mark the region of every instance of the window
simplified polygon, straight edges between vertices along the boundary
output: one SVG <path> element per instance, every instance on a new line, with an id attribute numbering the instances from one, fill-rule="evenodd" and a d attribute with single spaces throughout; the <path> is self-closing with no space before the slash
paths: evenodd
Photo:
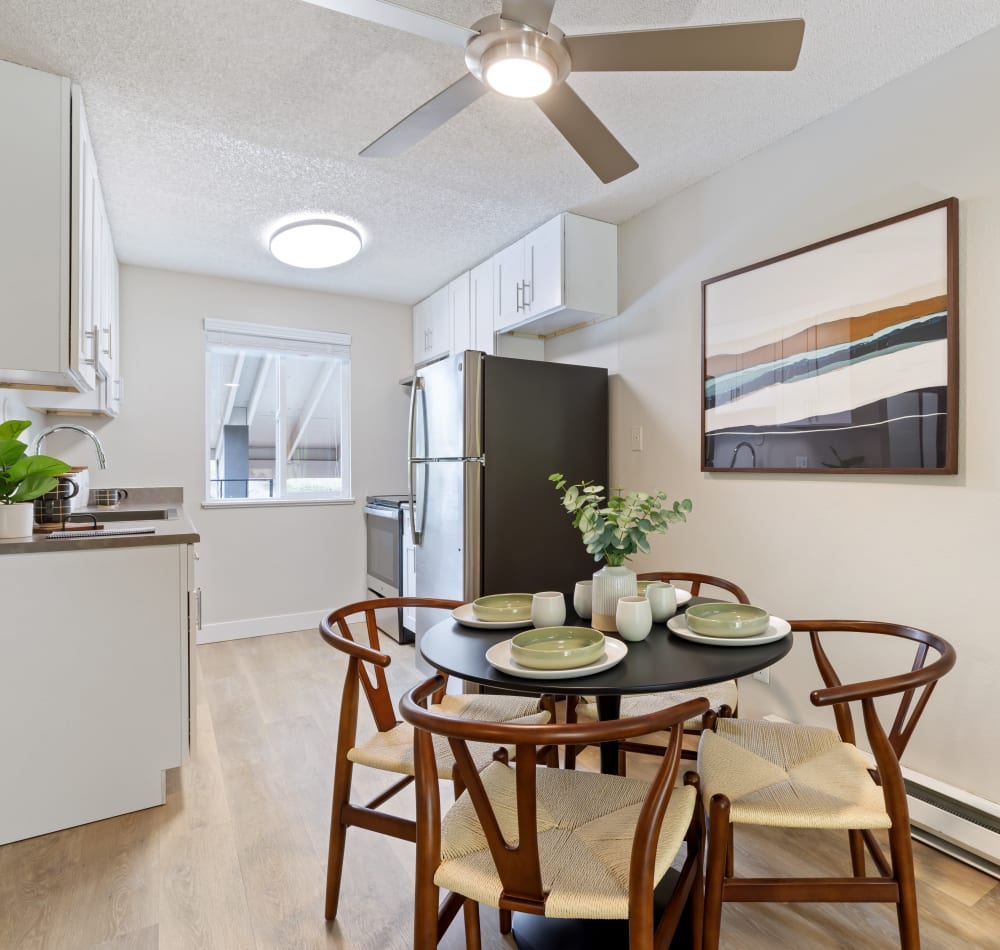
<path id="1" fill-rule="evenodd" d="M 330 500 L 350 498 L 350 335 L 214 320 L 206 320 L 207 373 L 206 394 L 207 485 L 206 498 L 211 502 Z"/>

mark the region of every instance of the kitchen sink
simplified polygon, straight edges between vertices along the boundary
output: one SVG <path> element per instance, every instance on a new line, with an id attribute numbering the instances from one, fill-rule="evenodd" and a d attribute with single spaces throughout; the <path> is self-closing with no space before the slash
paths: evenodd
<path id="1" fill-rule="evenodd" d="M 96 517 L 98 524 L 110 522 L 165 520 L 176 516 L 176 509 L 170 508 L 157 508 L 145 509 L 127 508 L 125 509 L 107 509 L 75 512 L 70 517 L 70 521 L 76 522 L 91 521 L 91 516 Z"/>

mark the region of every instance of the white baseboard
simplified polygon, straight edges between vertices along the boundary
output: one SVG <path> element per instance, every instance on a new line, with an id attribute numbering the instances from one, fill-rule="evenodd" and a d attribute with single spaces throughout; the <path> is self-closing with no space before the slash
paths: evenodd
<path id="1" fill-rule="evenodd" d="M 260 636 L 306 629 L 316 629 L 320 621 L 330 611 L 319 610 L 284 615 L 252 618 L 208 624 L 203 625 L 197 635 L 197 644 L 203 644 Z"/>

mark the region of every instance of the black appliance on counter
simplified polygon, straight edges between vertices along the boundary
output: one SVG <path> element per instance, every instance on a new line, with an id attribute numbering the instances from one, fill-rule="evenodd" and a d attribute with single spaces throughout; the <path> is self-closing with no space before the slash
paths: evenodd
<path id="1" fill-rule="evenodd" d="M 366 580 L 369 597 L 400 597 L 403 591 L 403 554 L 404 508 L 409 500 L 407 495 L 367 495 L 364 510 L 366 522 Z M 376 612 L 376 621 L 380 630 L 400 643 L 414 643 L 415 631 L 409 628 L 404 621 L 403 610 L 385 610 Z"/>

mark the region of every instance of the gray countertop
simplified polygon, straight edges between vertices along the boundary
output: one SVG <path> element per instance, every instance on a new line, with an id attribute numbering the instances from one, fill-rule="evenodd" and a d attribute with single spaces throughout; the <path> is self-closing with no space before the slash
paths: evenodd
<path id="1" fill-rule="evenodd" d="M 53 538 L 38 532 L 30 538 L 0 539 L 0 555 L 146 546 L 197 543 L 200 537 L 183 508 L 182 502 L 183 494 L 180 488 L 130 488 L 128 498 L 111 510 L 88 506 L 74 513 L 73 523 L 78 524 L 85 520 L 76 516 L 87 514 L 96 516 L 97 523 L 110 532 L 117 528 L 152 528 L 154 532 L 143 534 Z M 140 513 L 165 508 L 168 517 L 151 520 L 126 520 L 122 518 L 132 512 Z"/>

